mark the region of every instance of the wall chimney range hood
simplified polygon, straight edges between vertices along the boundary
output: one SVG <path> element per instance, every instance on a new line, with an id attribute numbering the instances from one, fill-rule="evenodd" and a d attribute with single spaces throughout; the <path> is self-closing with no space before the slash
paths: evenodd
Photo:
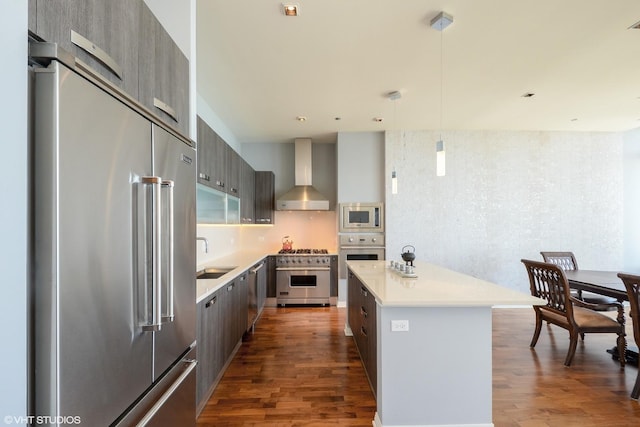
<path id="1" fill-rule="evenodd" d="M 295 186 L 279 198 L 276 203 L 276 210 L 299 210 L 303 211 L 310 210 L 329 210 L 329 203 L 328 199 L 312 186 L 312 144 L 311 139 L 306 138 L 295 139 Z"/>

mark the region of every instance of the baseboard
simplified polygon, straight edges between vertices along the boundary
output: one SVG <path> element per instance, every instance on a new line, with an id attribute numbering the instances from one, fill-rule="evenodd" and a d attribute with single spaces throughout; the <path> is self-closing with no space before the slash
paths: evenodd
<path id="1" fill-rule="evenodd" d="M 444 425 L 438 424 L 429 424 L 401 425 L 403 426 L 397 425 L 388 425 L 390 424 L 383 425 L 379 417 L 377 411 L 372 422 L 372 427 L 494 427 L 494 423 L 478 424 L 448 424 Z"/>

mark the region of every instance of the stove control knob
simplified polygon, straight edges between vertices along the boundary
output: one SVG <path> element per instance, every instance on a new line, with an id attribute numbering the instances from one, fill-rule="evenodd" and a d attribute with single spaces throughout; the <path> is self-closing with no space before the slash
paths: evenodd
<path id="1" fill-rule="evenodd" d="M 351 242 L 355 241 L 354 240 L 354 238 L 353 237 L 349 237 L 348 241 Z"/>
<path id="2" fill-rule="evenodd" d="M 372 242 L 374 242 L 374 244 L 377 240 L 378 239 L 374 237 L 373 239 L 372 237 Z"/>

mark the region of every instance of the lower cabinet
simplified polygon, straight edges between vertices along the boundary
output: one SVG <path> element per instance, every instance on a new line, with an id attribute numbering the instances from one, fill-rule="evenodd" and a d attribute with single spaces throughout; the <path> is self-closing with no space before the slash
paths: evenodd
<path id="1" fill-rule="evenodd" d="M 200 410 L 208 398 L 212 387 L 221 371 L 223 366 L 222 339 L 221 317 L 224 293 L 224 288 L 197 304 L 197 357 L 198 362 L 196 370 L 197 374 L 196 399 L 198 403 L 198 410 Z"/>
<path id="2" fill-rule="evenodd" d="M 197 304 L 197 382 L 196 391 L 197 413 L 202 410 L 231 359 L 238 344 L 247 328 L 247 271 Z"/>
<path id="3" fill-rule="evenodd" d="M 377 394 L 377 325 L 376 302 L 374 297 L 355 275 L 350 270 L 348 273 L 348 321 L 366 373 L 375 397 Z"/>

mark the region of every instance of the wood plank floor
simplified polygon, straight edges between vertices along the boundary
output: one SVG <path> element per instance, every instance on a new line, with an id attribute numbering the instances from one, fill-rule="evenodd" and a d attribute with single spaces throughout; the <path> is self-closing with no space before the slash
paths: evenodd
<path id="1" fill-rule="evenodd" d="M 330 307 L 273 308 L 268 306 L 257 324 L 255 334 L 248 335 L 211 398 L 198 419 L 197 427 L 214 426 L 370 426 L 375 412 L 375 403 L 352 339 L 344 336 L 345 309 Z M 637 367 L 623 369 L 604 351 L 613 345 L 616 337 L 603 334 L 587 335 L 584 343 L 579 343 L 571 368 L 565 368 L 563 363 L 568 345 L 567 332 L 555 327 L 544 327 L 535 351 L 528 348 L 533 329 L 534 314 L 532 309 L 493 309 L 493 417 L 495 427 L 511 426 L 532 427 L 596 426 L 623 427 L 640 425 L 640 403 L 628 398 L 637 374 Z M 474 398 L 460 392 L 460 406 L 463 411 L 465 400 Z M 460 348 L 472 357 L 473 349 L 464 349 L 462 342 Z M 628 339 L 634 344 L 630 329 Z"/>

